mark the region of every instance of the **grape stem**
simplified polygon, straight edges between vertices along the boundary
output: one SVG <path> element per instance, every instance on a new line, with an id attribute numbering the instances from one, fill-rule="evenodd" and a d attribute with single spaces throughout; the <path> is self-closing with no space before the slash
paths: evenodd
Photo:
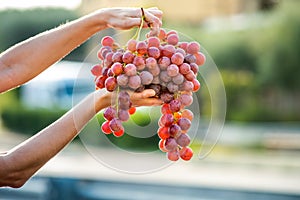
<path id="1" fill-rule="evenodd" d="M 140 37 L 140 33 L 144 25 L 145 19 L 144 11 L 143 8 L 141 8 L 142 14 L 140 27 L 138 28 L 135 34 L 132 38 L 133 39 L 139 41 Z"/>
<path id="2" fill-rule="evenodd" d="M 116 94 L 117 92 L 116 97 L 116 101 L 115 106 L 116 104 L 116 110 L 118 114 L 119 109 L 119 105 L 118 98 L 120 90 L 120 86 L 117 86 L 117 89 Z"/>

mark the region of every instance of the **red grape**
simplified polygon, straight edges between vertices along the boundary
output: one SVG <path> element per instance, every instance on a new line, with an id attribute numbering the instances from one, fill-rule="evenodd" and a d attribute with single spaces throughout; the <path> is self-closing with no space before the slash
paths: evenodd
<path id="1" fill-rule="evenodd" d="M 107 46 L 112 47 L 114 42 L 114 39 L 110 36 L 106 36 L 102 38 L 101 43 L 102 46 Z"/>

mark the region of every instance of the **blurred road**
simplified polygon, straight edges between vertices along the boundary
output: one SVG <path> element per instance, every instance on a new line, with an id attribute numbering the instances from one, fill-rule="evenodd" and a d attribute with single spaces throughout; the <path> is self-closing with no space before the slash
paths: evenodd
<path id="1" fill-rule="evenodd" d="M 164 184 L 172 186 L 182 186 L 203 187 L 252 191 L 270 192 L 280 194 L 300 194 L 300 151 L 293 151 L 271 150 L 260 152 L 253 152 L 246 149 L 240 149 L 236 151 L 224 152 L 217 147 L 206 159 L 200 160 L 195 156 L 191 162 L 185 162 L 181 161 L 164 168 L 156 172 L 140 175 L 136 175 L 121 173 L 107 167 L 100 163 L 79 143 L 72 143 L 42 168 L 37 174 L 39 176 L 62 177 L 73 177 L 82 179 L 86 179 L 106 181 L 122 181 L 136 183 L 155 183 Z M 16 134 L 1 131 L 0 136 L 0 151 L 7 150 L 25 139 Z M 126 157 L 121 158 L 115 150 L 109 149 L 98 149 L 94 152 L 104 155 L 113 159 L 116 158 L 121 163 L 129 162 Z M 155 154 L 151 156 L 151 162 L 155 163 L 160 162 L 161 154 Z M 139 163 L 133 163 L 137 165 L 141 165 L 148 162 L 139 160 Z"/>

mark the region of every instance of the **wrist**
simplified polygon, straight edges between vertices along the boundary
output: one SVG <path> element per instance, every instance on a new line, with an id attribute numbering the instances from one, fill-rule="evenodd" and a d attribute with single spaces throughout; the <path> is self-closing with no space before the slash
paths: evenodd
<path id="1" fill-rule="evenodd" d="M 95 110 L 96 112 L 97 113 L 103 109 L 111 105 L 111 93 L 104 92 L 103 90 L 96 90 L 94 93 Z"/>

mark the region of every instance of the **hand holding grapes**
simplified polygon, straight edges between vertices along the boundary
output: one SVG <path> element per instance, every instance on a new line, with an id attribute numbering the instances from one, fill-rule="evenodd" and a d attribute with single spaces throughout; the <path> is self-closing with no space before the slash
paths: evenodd
<path id="1" fill-rule="evenodd" d="M 158 33 L 159 29 L 160 28 L 162 24 L 161 20 L 162 16 L 162 11 L 158 10 L 157 8 L 153 8 L 143 9 L 143 13 L 140 8 L 106 8 L 99 11 L 105 13 L 105 16 L 107 16 L 107 19 L 105 19 L 107 22 L 107 26 L 111 28 L 122 29 L 129 29 L 133 27 L 138 26 L 142 23 L 142 20 L 143 14 L 148 23 L 143 23 L 145 29 L 149 25 L 151 25 L 152 30 L 153 34 L 154 34 Z"/>

